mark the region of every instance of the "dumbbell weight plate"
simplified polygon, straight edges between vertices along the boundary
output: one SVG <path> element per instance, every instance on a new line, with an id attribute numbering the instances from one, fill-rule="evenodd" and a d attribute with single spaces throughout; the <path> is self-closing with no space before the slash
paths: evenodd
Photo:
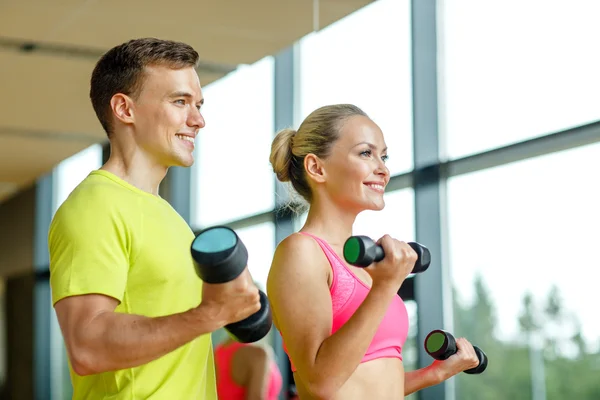
<path id="1" fill-rule="evenodd" d="M 204 282 L 214 284 L 230 282 L 242 273 L 247 264 L 248 255 L 247 250 L 243 243 L 232 229 L 222 226 L 215 226 L 204 230 L 199 233 L 193 241 L 191 245 L 191 252 L 195 263 L 196 271 L 199 276 Z"/>

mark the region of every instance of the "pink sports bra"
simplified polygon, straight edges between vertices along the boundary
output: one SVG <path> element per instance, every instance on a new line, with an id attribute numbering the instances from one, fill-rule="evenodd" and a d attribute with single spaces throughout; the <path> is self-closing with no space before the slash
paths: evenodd
<path id="1" fill-rule="evenodd" d="M 315 239 L 325 254 L 332 268 L 332 283 L 330 289 L 332 304 L 332 321 L 331 334 L 333 334 L 348 321 L 366 297 L 370 289 L 365 283 L 361 281 L 335 252 L 326 241 L 306 232 L 298 232 Z M 402 348 L 407 338 L 409 326 L 408 314 L 404 302 L 399 296 L 395 296 L 388 308 L 384 317 L 375 334 L 369 347 L 363 357 L 361 363 L 379 358 L 394 357 L 402 359 Z M 290 358 L 292 372 L 297 371 Z M 283 347 L 287 354 L 287 349 L 284 342 Z"/>

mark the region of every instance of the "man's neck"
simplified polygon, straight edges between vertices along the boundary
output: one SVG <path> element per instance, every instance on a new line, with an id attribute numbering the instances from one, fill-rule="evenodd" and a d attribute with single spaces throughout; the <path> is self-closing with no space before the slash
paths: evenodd
<path id="1" fill-rule="evenodd" d="M 109 172 L 132 185 L 151 194 L 158 196 L 159 186 L 166 175 L 168 168 L 151 161 L 143 154 L 139 151 L 124 156 L 122 152 L 111 150 L 111 154 L 108 161 L 100 168 Z"/>

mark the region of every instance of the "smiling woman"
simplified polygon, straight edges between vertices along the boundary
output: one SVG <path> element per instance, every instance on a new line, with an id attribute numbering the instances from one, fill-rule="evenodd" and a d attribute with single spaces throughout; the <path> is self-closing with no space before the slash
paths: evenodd
<path id="1" fill-rule="evenodd" d="M 383 195 L 391 174 L 385 164 L 387 148 L 381 128 L 359 108 L 350 104 L 337 104 L 322 107 L 310 113 L 297 130 L 287 129 L 280 131 L 272 142 L 270 161 L 279 181 L 290 181 L 292 186 L 309 204 L 307 220 L 300 230 L 281 241 L 277 247 L 267 281 L 267 291 L 272 307 L 274 323 L 281 334 L 294 374 L 294 380 L 301 398 L 360 399 L 369 397 L 402 399 L 406 395 L 435 384 L 462 371 L 476 366 L 478 361 L 472 346 L 462 339 L 458 345 L 462 351 L 444 361 L 422 369 L 404 373 L 403 350 L 409 333 L 409 319 L 406 305 L 396 292 L 413 269 L 417 256 L 409 245 L 385 235 L 378 240 L 387 256 L 375 266 L 362 268 L 346 265 L 341 256 L 344 242 L 350 237 L 357 215 L 366 210 L 382 210 L 385 205 Z"/>

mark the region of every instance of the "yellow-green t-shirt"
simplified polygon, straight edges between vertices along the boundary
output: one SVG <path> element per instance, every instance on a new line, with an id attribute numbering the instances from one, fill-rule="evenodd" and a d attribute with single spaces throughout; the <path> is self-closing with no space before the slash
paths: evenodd
<path id="1" fill-rule="evenodd" d="M 185 311 L 197 306 L 201 300 L 202 282 L 195 272 L 189 248 L 195 234 L 166 200 L 136 188 L 105 170 L 97 170 L 90 173 L 74 190 L 56 212 L 49 229 L 50 279 L 53 304 L 68 296 L 96 293 L 113 297 L 120 302 L 115 312 L 157 317 Z M 69 364 L 75 399 L 93 400 L 98 399 L 217 399 L 212 342 L 210 334 L 206 334 L 157 359 L 138 367 L 86 376 L 78 376 Z"/>

